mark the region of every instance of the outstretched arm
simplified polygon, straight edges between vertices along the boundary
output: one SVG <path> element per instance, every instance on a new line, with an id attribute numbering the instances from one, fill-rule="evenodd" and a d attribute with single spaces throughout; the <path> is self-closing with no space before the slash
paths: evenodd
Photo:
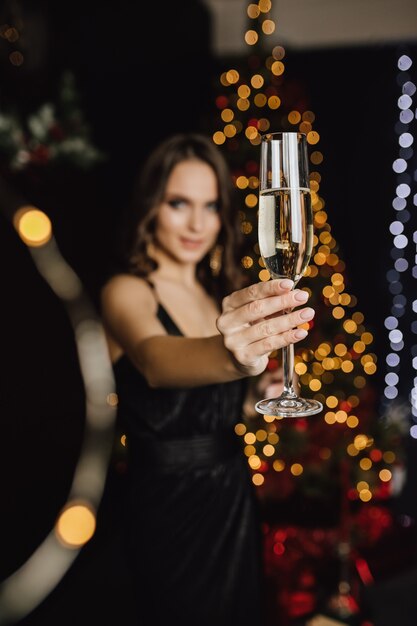
<path id="1" fill-rule="evenodd" d="M 102 303 L 103 318 L 108 334 L 123 350 L 152 387 L 191 387 L 229 381 L 259 374 L 264 371 L 268 362 L 268 355 L 273 351 L 305 337 L 307 332 L 296 327 L 314 316 L 314 311 L 308 307 L 283 315 L 283 309 L 291 309 L 305 302 L 307 294 L 303 291 L 291 291 L 292 283 L 287 280 L 274 280 L 256 284 L 232 293 L 223 300 L 221 313 L 217 321 L 218 335 L 204 338 L 192 338 L 168 336 L 156 316 L 156 307 L 153 294 L 145 282 L 134 277 L 124 276 L 110 282 L 103 292 Z"/>

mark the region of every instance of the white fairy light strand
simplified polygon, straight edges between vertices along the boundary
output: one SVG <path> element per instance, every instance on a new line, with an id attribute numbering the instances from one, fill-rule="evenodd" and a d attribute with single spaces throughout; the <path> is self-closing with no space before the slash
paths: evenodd
<path id="1" fill-rule="evenodd" d="M 103 494 L 107 470 L 112 448 L 117 402 L 115 382 L 102 324 L 79 278 L 61 254 L 54 237 L 49 234 L 49 240 L 37 246 L 29 245 L 29 251 L 39 272 L 65 307 L 74 331 L 80 369 L 84 384 L 86 412 L 84 438 L 66 503 L 58 514 L 56 523 L 44 540 L 21 566 L 0 583 L 0 626 L 11 626 L 32 612 L 55 588 L 72 565 L 83 546 L 94 535 L 96 514 Z M 0 178 L 1 209 L 15 222 L 15 215 L 35 214 L 36 219 L 44 218 L 39 224 L 47 223 L 48 219 L 41 211 L 28 207 L 13 211 L 14 196 Z M 19 228 L 19 235 L 25 240 Z M 31 234 L 38 234 L 35 228 Z"/>
<path id="2" fill-rule="evenodd" d="M 410 161 L 414 155 L 413 145 L 415 136 L 410 131 L 415 120 L 415 115 L 412 110 L 413 102 L 412 96 L 416 93 L 416 86 L 409 77 L 408 72 L 412 65 L 412 60 L 408 54 L 401 54 L 397 63 L 399 71 L 398 79 L 402 92 L 398 99 L 399 117 L 396 127 L 399 146 L 398 156 L 394 161 L 392 167 L 397 176 L 395 196 L 392 203 L 396 216 L 390 225 L 390 231 L 393 237 L 393 246 L 390 255 L 394 262 L 393 267 L 387 272 L 388 288 L 392 296 L 391 314 L 385 319 L 384 324 L 388 332 L 388 337 L 391 350 L 386 357 L 387 371 L 385 382 L 384 396 L 389 402 L 397 398 L 399 392 L 401 361 L 405 359 L 404 353 L 405 318 L 401 324 L 409 305 L 407 297 L 403 292 L 403 275 L 408 278 L 410 265 L 406 257 L 406 252 L 412 241 L 417 245 L 417 230 L 410 236 L 411 227 L 406 232 L 406 226 L 412 216 L 408 208 L 412 202 L 417 205 L 417 195 L 412 196 L 412 185 L 417 179 L 417 171 L 412 177 Z M 411 436 L 417 438 L 417 343 L 411 347 L 414 386 L 410 395 L 413 423 L 410 429 Z M 414 264 L 411 270 L 412 279 L 417 278 L 417 256 L 414 252 Z M 417 322 L 413 321 L 411 325 L 412 333 L 417 334 Z M 417 299 L 412 304 L 413 312 L 417 313 Z"/>

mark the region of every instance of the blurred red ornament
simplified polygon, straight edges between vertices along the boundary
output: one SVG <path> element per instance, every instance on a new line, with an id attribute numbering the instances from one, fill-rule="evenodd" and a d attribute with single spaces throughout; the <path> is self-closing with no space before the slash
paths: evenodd
<path id="1" fill-rule="evenodd" d="M 258 168 L 259 168 L 258 162 L 251 160 L 246 163 L 246 169 L 247 173 L 251 174 L 255 174 L 258 172 Z"/>
<path id="2" fill-rule="evenodd" d="M 228 105 L 229 101 L 227 97 L 223 95 L 221 95 L 217 97 L 215 101 L 217 108 L 222 109 L 226 108 Z"/>

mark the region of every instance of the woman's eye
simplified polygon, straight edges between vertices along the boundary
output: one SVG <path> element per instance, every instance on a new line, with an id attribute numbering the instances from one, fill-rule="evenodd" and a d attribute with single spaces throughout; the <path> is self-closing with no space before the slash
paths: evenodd
<path id="1" fill-rule="evenodd" d="M 169 200 L 168 203 L 172 208 L 176 209 L 180 208 L 185 205 L 185 202 L 183 200 L 179 199 L 171 199 L 173 200 Z"/>
<path id="2" fill-rule="evenodd" d="M 206 205 L 207 210 L 208 210 L 212 212 L 218 212 L 219 210 L 219 206 L 217 202 L 213 202 Z"/>

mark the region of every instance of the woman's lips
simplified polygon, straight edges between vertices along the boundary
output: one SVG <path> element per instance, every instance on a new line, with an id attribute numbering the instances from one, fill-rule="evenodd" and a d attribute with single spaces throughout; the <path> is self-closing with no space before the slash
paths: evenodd
<path id="1" fill-rule="evenodd" d="M 197 249 L 201 247 L 204 243 L 203 239 L 196 240 L 185 238 L 181 238 L 180 241 L 181 239 L 182 246 L 188 249 Z"/>

